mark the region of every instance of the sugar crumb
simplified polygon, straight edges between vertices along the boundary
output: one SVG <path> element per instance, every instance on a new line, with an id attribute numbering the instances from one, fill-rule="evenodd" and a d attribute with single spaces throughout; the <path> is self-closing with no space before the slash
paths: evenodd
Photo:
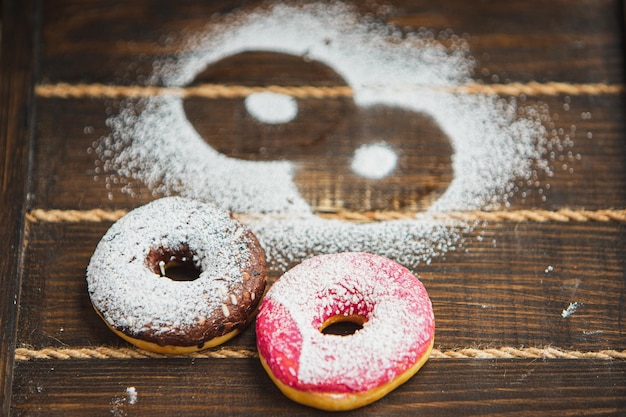
<path id="1" fill-rule="evenodd" d="M 573 302 L 569 304 L 569 305 L 566 309 L 562 310 L 561 314 L 562 318 L 566 318 L 575 313 L 583 304 L 579 302 Z"/>
<path id="2" fill-rule="evenodd" d="M 131 386 L 126 388 L 127 400 L 128 405 L 132 405 L 136 404 L 137 400 L 137 392 L 135 388 Z"/>

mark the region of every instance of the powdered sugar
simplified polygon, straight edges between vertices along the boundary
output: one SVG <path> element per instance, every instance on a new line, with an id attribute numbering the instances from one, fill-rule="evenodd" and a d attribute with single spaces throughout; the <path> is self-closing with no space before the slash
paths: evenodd
<path id="1" fill-rule="evenodd" d="M 137 403 L 137 392 L 135 388 L 131 386 L 126 388 L 127 400 L 129 401 L 127 401 L 129 405 L 133 405 Z"/>
<path id="2" fill-rule="evenodd" d="M 104 236 L 94 252 L 87 270 L 87 282 L 92 303 L 111 327 L 119 330 L 124 329 L 136 336 L 148 331 L 157 335 L 168 334 L 182 334 L 213 316 L 213 311 L 230 302 L 230 295 L 234 294 L 241 298 L 241 284 L 244 280 L 242 269 L 249 264 L 250 252 L 247 248 L 247 236 L 235 232 L 244 226 L 229 218 L 228 214 L 205 204 L 176 197 L 157 200 L 130 212 L 111 227 Z M 175 252 L 180 249 L 185 244 L 194 254 L 193 260 L 201 275 L 193 281 L 174 281 L 150 271 L 146 260 L 150 250 L 161 248 Z"/>
<path id="3" fill-rule="evenodd" d="M 355 152 L 352 162 L 351 167 L 354 172 L 366 178 L 373 179 L 380 179 L 385 177 L 392 173 L 396 166 L 397 160 L 397 156 L 393 149 L 384 143 L 374 143 L 360 146 Z"/>
<path id="4" fill-rule="evenodd" d="M 302 56 L 325 63 L 341 75 L 353 90 L 355 103 L 363 107 L 384 105 L 427 114 L 436 122 L 452 144 L 454 178 L 445 193 L 430 206 L 429 212 L 457 210 L 491 209 L 507 204 L 507 198 L 520 189 L 515 183 L 537 182 L 537 172 L 551 170 L 542 158 L 548 146 L 560 138 L 547 135 L 545 126 L 551 123 L 546 106 L 519 106 L 516 100 L 482 95 L 467 95 L 451 92 L 450 88 L 470 82 L 474 64 L 464 40 L 450 32 L 442 33 L 439 38 L 425 29 L 407 33 L 356 14 L 352 7 L 341 2 L 296 5 L 268 5 L 256 11 L 237 12 L 211 23 L 207 31 L 190 39 L 188 47 L 175 59 L 156 63 L 152 79 L 170 86 L 184 86 L 207 66 L 229 56 L 246 51 L 270 51 Z M 317 218 L 293 182 L 296 166 L 290 161 L 252 162 L 226 157 L 208 146 L 188 122 L 183 110 L 181 97 L 161 96 L 131 102 L 109 121 L 113 134 L 94 146 L 103 172 L 124 184 L 127 192 L 133 193 L 136 187 L 146 185 L 157 194 L 177 194 L 210 202 L 239 213 L 272 213 L 290 216 L 287 221 L 264 220 L 249 225 L 258 235 L 270 260 L 282 268 L 314 253 L 327 253 L 342 250 L 366 250 L 387 255 L 402 262 L 413 264 L 453 249 L 464 229 L 472 225 L 445 224 L 422 215 L 412 221 L 386 222 L 370 225 L 344 224 Z"/>
<path id="5" fill-rule="evenodd" d="M 258 236 L 261 244 L 271 256 L 267 259 L 276 267 L 286 268 L 315 254 L 329 254 L 348 251 L 356 251 L 374 253 L 393 259 L 409 267 L 414 267 L 423 262 L 429 263 L 433 257 L 455 250 L 463 234 L 473 226 L 461 222 L 443 221 L 436 221 L 426 215 L 409 220 L 388 221 L 383 223 L 358 224 L 336 220 L 329 220 L 313 218 L 303 219 L 286 219 L 277 221 L 271 218 L 250 223 L 250 227 Z"/>
<path id="6" fill-rule="evenodd" d="M 245 100 L 245 106 L 249 113 L 258 120 L 265 123 L 274 124 L 286 123 L 291 121 L 297 116 L 298 108 L 295 98 L 286 95 L 268 92 L 250 94 Z"/>
<path id="7" fill-rule="evenodd" d="M 388 259 L 364 253 L 342 253 L 312 258 L 290 270 L 271 287 L 260 309 L 257 325 L 259 349 L 268 364 L 281 376 L 294 375 L 293 379 L 288 377 L 283 382 L 297 389 L 304 388 L 325 392 L 364 391 L 388 382 L 413 365 L 426 350 L 434 335 L 434 319 L 429 298 L 423 286 L 409 271 Z M 334 315 L 361 315 L 367 320 L 359 331 L 349 336 L 324 335 L 319 330 L 324 321 Z M 279 347 L 284 340 L 301 340 L 300 346 L 283 350 Z M 275 369 L 295 363 L 295 367 L 289 370 Z M 296 324 L 296 329 L 290 328 L 292 322 Z M 290 335 L 294 330 L 299 336 Z"/>
<path id="8" fill-rule="evenodd" d="M 134 180 L 138 180 L 152 189 L 155 194 L 176 195 L 212 202 L 226 209 L 238 212 L 310 212 L 310 207 L 302 198 L 293 182 L 293 165 L 288 161 L 260 162 L 238 160 L 226 157 L 209 147 L 195 131 L 185 116 L 180 98 L 169 96 L 141 100 L 140 106 L 129 105 L 116 117 L 109 120 L 113 132 L 113 136 L 103 139 L 97 151 L 104 156 L 103 169 L 121 177 L 121 182 L 130 181 L 126 190 L 132 193 Z M 139 106 L 142 113 L 134 113 Z M 115 157 L 108 159 L 113 150 Z"/>

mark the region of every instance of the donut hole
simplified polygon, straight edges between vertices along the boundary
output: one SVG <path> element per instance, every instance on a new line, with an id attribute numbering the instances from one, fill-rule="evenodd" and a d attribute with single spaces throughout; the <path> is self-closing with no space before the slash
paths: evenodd
<path id="1" fill-rule="evenodd" d="M 331 316 L 331 317 L 325 320 L 319 330 L 322 334 L 329 335 L 349 336 L 354 334 L 363 328 L 363 326 L 367 321 L 366 317 L 359 315 L 340 315 Z"/>
<path id="2" fill-rule="evenodd" d="M 165 273 L 163 276 L 175 281 L 192 281 L 199 278 L 202 271 L 198 268 L 191 262 L 183 262 L 173 261 L 166 263 L 163 265 Z"/>
<path id="3" fill-rule="evenodd" d="M 194 261 L 198 256 L 186 245 L 176 249 L 159 247 L 150 251 L 147 257 L 146 261 L 149 267 L 153 272 L 161 277 L 165 277 L 175 281 L 192 281 L 199 278 L 202 271 Z"/>

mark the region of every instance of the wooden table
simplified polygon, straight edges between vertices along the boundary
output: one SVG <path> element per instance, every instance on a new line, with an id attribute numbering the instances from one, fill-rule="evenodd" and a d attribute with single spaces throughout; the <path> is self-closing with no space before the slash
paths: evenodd
<path id="1" fill-rule="evenodd" d="M 411 266 L 430 291 L 437 321 L 435 349 L 429 362 L 414 378 L 381 400 L 350 415 L 626 415 L 626 149 L 623 3 L 618 1 L 393 1 L 383 8 L 367 1 L 356 8 L 408 33 L 426 28 L 435 33 L 460 34 L 477 63 L 471 82 L 461 94 L 494 95 L 548 105 L 556 134 L 572 133 L 574 144 L 551 161 L 554 176 L 537 178 L 551 188 L 532 193 L 513 192 L 507 207 L 437 215 L 470 223 L 457 250 Z M 112 334 L 91 309 L 84 275 L 94 248 L 107 229 L 122 214 L 155 198 L 148 186 L 139 187 L 134 195 L 121 192 L 121 184 L 98 181 L 92 143 L 111 133 L 106 121 L 128 94 L 167 94 L 147 84 L 155 59 L 177 56 L 183 41 L 223 18 L 213 14 L 258 8 L 257 2 L 221 1 L 217 2 L 24 0 L 3 2 L 0 89 L 0 166 L 3 224 L 0 230 L 0 352 L 1 410 L 3 415 L 312 415 L 320 412 L 291 402 L 276 389 L 258 363 L 253 327 L 221 347 L 191 357 L 161 357 L 136 350 Z M 341 104 L 351 106 L 350 122 L 367 128 L 344 128 L 344 137 L 373 128 L 370 117 L 379 117 L 378 133 L 392 130 L 411 115 L 380 116 L 353 105 L 345 80 L 327 66 L 286 55 L 252 53 L 238 55 L 198 77 L 193 83 L 234 86 L 309 86 L 323 92 L 325 102 L 293 129 L 294 138 L 325 129 Z M 347 222 L 383 222 L 412 216 L 433 201 L 427 195 L 449 185 L 453 175 L 447 138 L 431 125 L 426 131 L 442 168 L 422 194 L 411 189 L 412 180 L 398 179 L 364 203 L 362 183 L 344 181 L 338 186 L 344 198 L 340 201 L 328 191 L 343 163 L 328 161 L 330 175 L 297 177 L 298 185 L 319 215 Z M 228 121 L 234 98 L 227 92 L 188 100 L 206 100 L 225 112 L 218 121 L 198 122 L 198 130 L 226 132 L 211 144 L 223 152 L 247 130 Z M 253 141 L 242 144 L 235 157 L 260 158 Z M 323 159 L 327 148 L 305 148 L 296 157 Z M 262 140 L 279 150 L 288 144 L 266 135 Z M 283 270 L 270 260 L 270 284 Z M 281 71 L 291 75 L 272 79 Z"/>

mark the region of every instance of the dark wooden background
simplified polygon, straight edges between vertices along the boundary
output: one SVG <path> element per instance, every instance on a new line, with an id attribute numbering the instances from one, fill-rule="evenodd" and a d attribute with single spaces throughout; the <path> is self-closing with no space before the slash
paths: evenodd
<path id="1" fill-rule="evenodd" d="M 4 0 L 2 7 L 2 46 L 0 56 L 0 184 L 2 188 L 0 240 L 0 356 L 1 412 L 7 415 L 315 415 L 321 413 L 286 400 L 274 386 L 252 354 L 238 358 L 68 359 L 15 359 L 16 348 L 33 350 L 93 347 L 125 348 L 129 346 L 112 334 L 91 309 L 83 276 L 92 252 L 112 221 L 26 221 L 32 210 L 132 209 L 154 198 L 147 189 L 131 197 L 114 188 L 115 198 L 109 201 L 103 183 L 93 181 L 94 160 L 86 149 L 99 137 L 108 133 L 105 108 L 117 106 L 112 99 L 43 97 L 34 93 L 36 85 L 62 83 L 142 84 L 154 58 L 175 54 L 186 35 L 202 29 L 213 12 L 227 12 L 242 5 L 253 7 L 256 2 L 218 1 L 140 1 Z M 452 252 L 417 271 L 431 294 L 437 320 L 436 348 L 443 352 L 464 349 L 555 347 L 572 353 L 591 352 L 590 356 L 573 359 L 540 357 L 432 358 L 412 380 L 378 402 L 348 415 L 626 415 L 626 360 L 618 358 L 602 359 L 597 352 L 626 350 L 626 222 L 620 221 L 493 221 L 465 236 L 471 250 Z M 622 2 L 606 0 L 514 1 L 396 1 L 384 20 L 401 26 L 467 33 L 471 53 L 480 62 L 474 81 L 489 84 L 496 73 L 500 83 L 624 84 L 624 16 Z M 575 151 L 583 156 L 572 174 L 556 170 L 546 202 L 537 195 L 513 198 L 509 210 L 626 209 L 626 154 L 625 97 L 622 93 L 568 95 L 571 111 L 560 112 L 559 125 L 577 125 Z M 302 65 L 298 60 L 250 54 L 205 76 L 207 80 L 242 82 L 233 68 L 245 69 L 253 84 L 267 83 L 273 68 L 258 69 L 252 63 L 263 58 L 282 68 Z M 291 85 L 341 85 L 341 78 L 321 67 L 288 80 Z M 225 351 L 255 352 L 255 336 L 251 328 L 225 345 Z M 319 117 L 332 117 L 333 101 L 329 99 L 326 110 L 313 110 L 300 128 L 303 135 L 318 128 Z M 326 196 L 320 184 L 304 176 L 299 183 L 312 205 Z M 421 210 L 420 197 L 401 191 L 396 207 Z M 561 110 L 566 95 L 528 97 Z M 431 126 L 444 164 L 450 150 Z M 560 312 L 575 300 L 583 306 L 566 320 Z M 361 211 L 358 192 L 340 208 Z M 452 174 L 444 168 L 434 185 L 445 188 Z M 125 389 L 132 386 L 138 393 L 137 404 L 129 404 Z M 358 2 L 364 13 L 376 9 L 375 2 Z M 403 117 L 380 121 L 390 129 Z M 229 109 L 230 99 L 218 99 L 220 108 Z M 364 122 L 370 116 L 357 112 L 351 116 Z M 375 208 L 389 210 L 382 196 Z M 593 131 L 593 140 L 583 140 L 586 131 Z M 592 119 L 581 118 L 581 112 L 592 112 Z M 281 274 L 273 269 L 270 283 Z"/>

